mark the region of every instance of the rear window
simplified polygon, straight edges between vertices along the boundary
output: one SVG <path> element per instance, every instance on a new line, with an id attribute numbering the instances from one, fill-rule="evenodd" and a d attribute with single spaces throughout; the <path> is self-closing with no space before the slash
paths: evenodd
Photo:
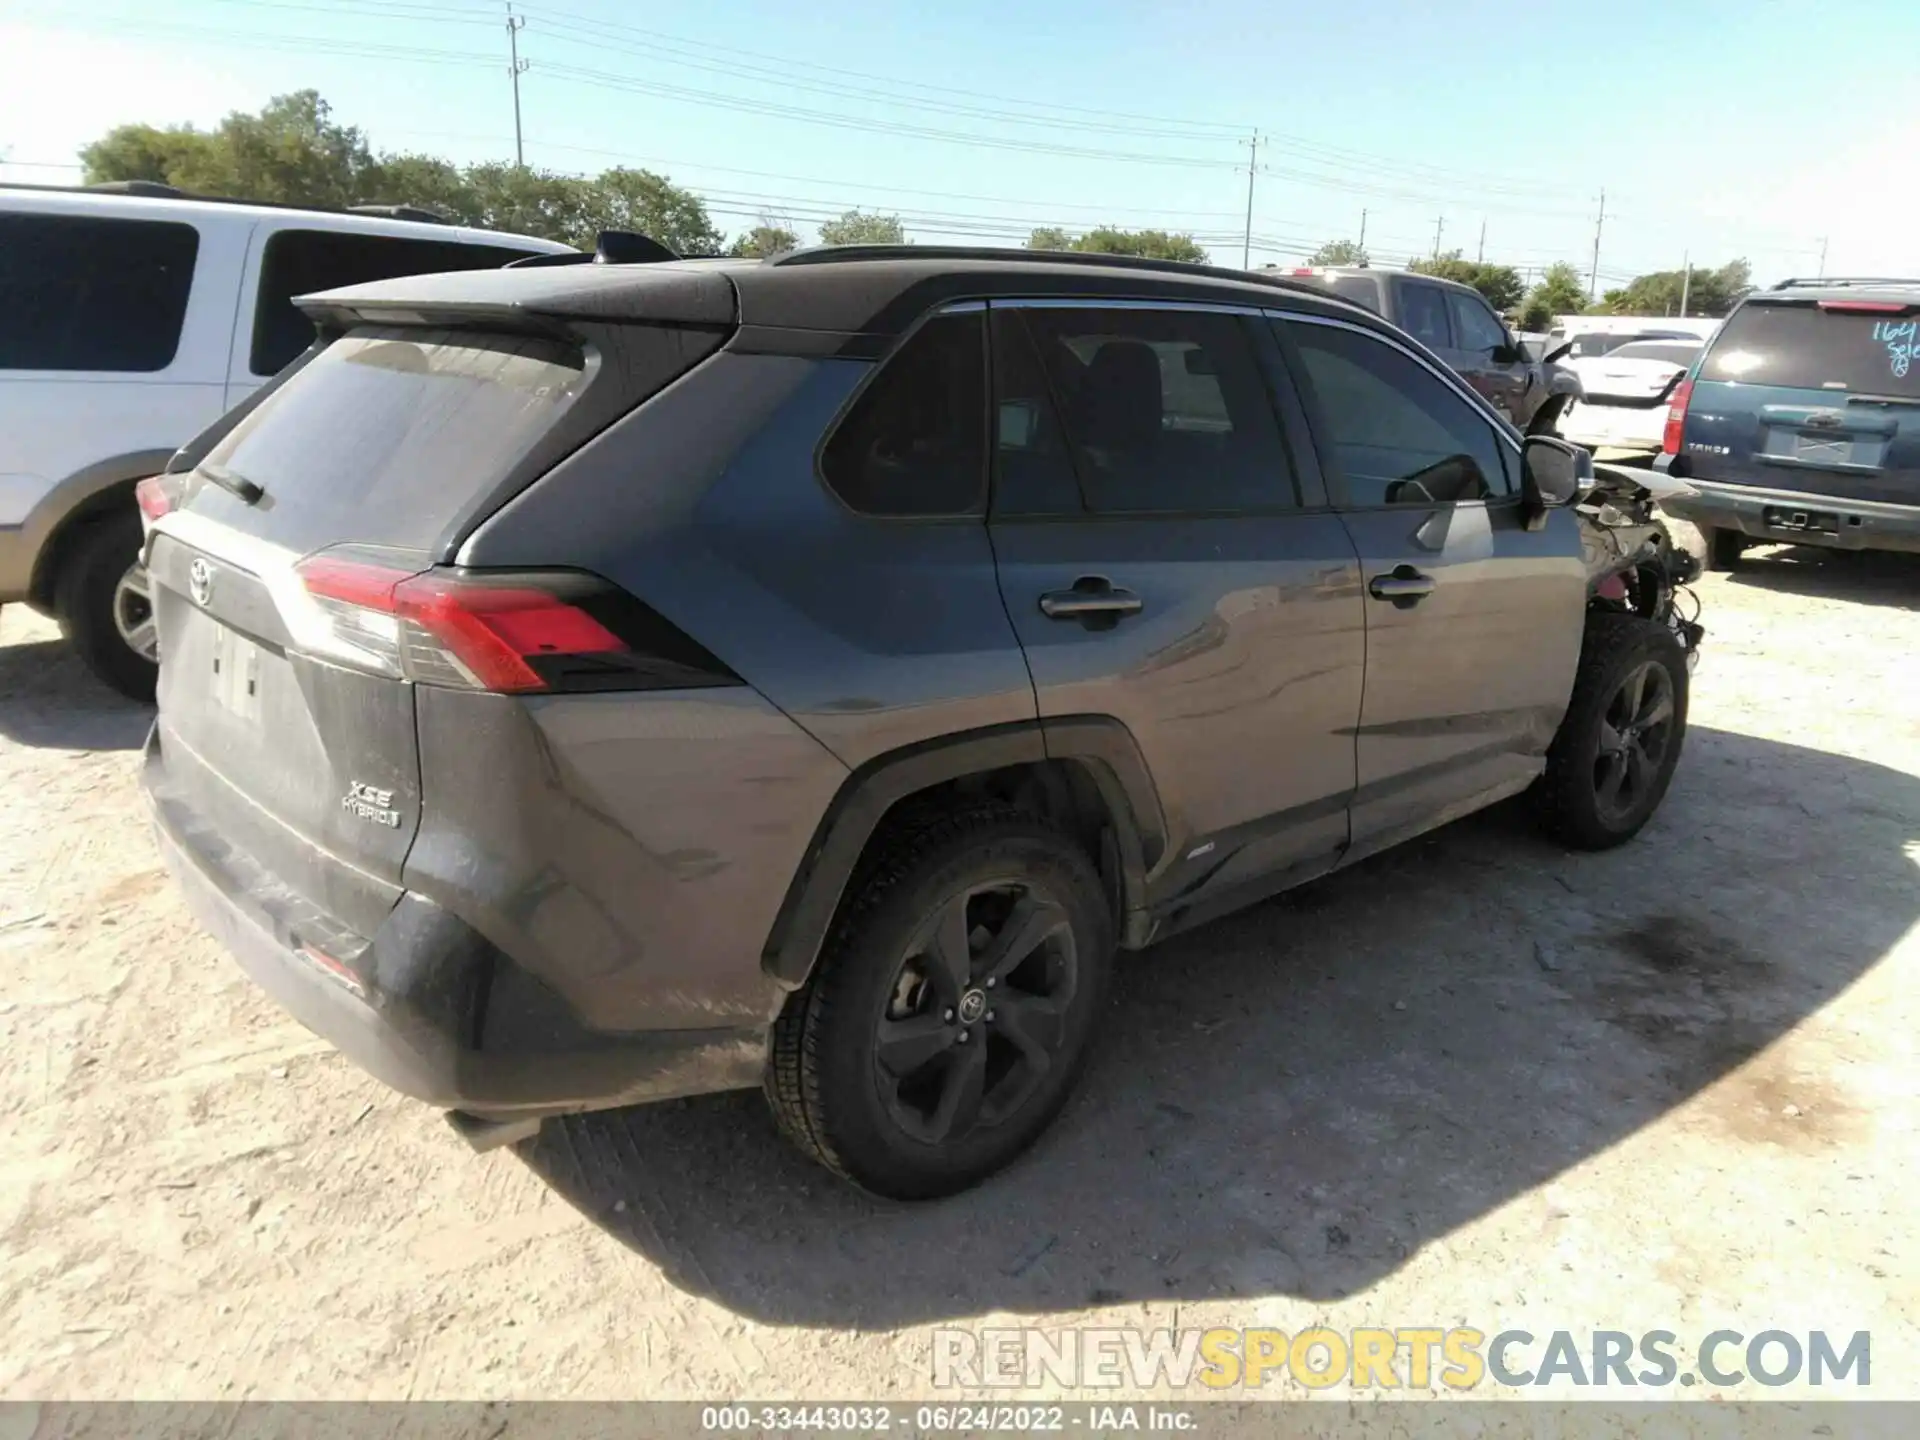
<path id="1" fill-rule="evenodd" d="M 584 358 L 575 347 L 541 338 L 488 336 L 443 330 L 366 328 L 335 341 L 212 450 L 202 467 L 222 467 L 263 487 L 267 498 L 247 512 L 258 519 L 247 528 L 302 551 L 356 536 L 409 548 L 428 548 L 464 502 L 504 477 L 570 407 L 584 387 Z"/>
<path id="2" fill-rule="evenodd" d="M 272 376 L 295 358 L 312 342 L 315 332 L 311 322 L 292 304 L 292 297 L 346 286 L 411 275 L 498 267 L 532 253 L 523 249 L 373 235 L 290 229 L 272 234 L 264 248 L 251 342 L 250 369 L 255 375 Z"/>
<path id="3" fill-rule="evenodd" d="M 1748 304 L 1739 308 L 1724 324 L 1702 367 L 1701 379 L 1772 386 L 1920 397 L 1920 324 L 1914 317 L 1826 312 L 1809 305 Z"/>
<path id="4" fill-rule="evenodd" d="M 1626 344 L 1612 352 L 1612 358 L 1620 360 L 1638 360 L 1655 361 L 1690 367 L 1700 353 L 1700 345 L 1681 342 L 1643 341 Z"/>
<path id="5" fill-rule="evenodd" d="M 1609 354 L 1628 342 L 1628 337 L 1603 332 L 1578 334 L 1573 337 L 1569 354 L 1570 358 L 1592 358 Z"/>
<path id="6" fill-rule="evenodd" d="M 198 245 L 197 229 L 184 223 L 20 214 L 0 214 L 0 369 L 145 373 L 166 370 L 176 354 L 187 309 Z"/>
<path id="7" fill-rule="evenodd" d="M 1335 293 L 1342 297 L 1359 304 L 1377 313 L 1381 310 L 1378 282 L 1369 277 L 1341 275 L 1332 277 L 1327 282 Z"/>

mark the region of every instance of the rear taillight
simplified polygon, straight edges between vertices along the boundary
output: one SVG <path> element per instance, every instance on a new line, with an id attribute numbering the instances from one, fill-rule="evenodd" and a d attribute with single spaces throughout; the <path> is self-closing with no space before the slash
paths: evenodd
<path id="1" fill-rule="evenodd" d="M 607 582 L 581 572 L 482 572 L 439 569 L 416 571 L 324 552 L 301 562 L 295 570 L 313 610 L 306 626 L 294 626 L 296 642 L 317 655 L 419 683 L 510 693 L 620 689 L 687 688 L 741 683 L 719 661 L 639 601 Z"/>
<path id="2" fill-rule="evenodd" d="M 1672 391 L 1664 429 L 1662 451 L 1668 455 L 1679 455 L 1693 381 L 1689 378 L 1682 378 Z"/>
<path id="3" fill-rule="evenodd" d="M 181 477 L 163 474 L 148 477 L 139 481 L 134 487 L 136 502 L 143 517 L 143 524 L 149 525 L 172 511 L 177 503 Z"/>
<path id="4" fill-rule="evenodd" d="M 1903 302 L 1859 300 L 1823 300 L 1816 303 L 1821 311 L 1837 313 L 1903 314 L 1915 307 Z"/>

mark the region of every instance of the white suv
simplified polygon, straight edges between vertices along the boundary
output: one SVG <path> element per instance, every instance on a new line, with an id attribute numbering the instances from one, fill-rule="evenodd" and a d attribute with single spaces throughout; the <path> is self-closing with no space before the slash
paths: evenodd
<path id="1" fill-rule="evenodd" d="M 142 534 L 133 486 L 164 468 L 171 454 L 307 348 L 314 331 L 290 297 L 359 282 L 416 273 L 495 267 L 531 254 L 567 252 L 568 247 L 544 239 L 455 227 L 404 206 L 327 212 L 183 196 L 165 187 L 137 182 L 82 190 L 0 185 L 0 603 L 22 601 L 55 618 L 92 671 L 117 691 L 151 699 L 155 672 L 150 605 L 136 558 Z"/>

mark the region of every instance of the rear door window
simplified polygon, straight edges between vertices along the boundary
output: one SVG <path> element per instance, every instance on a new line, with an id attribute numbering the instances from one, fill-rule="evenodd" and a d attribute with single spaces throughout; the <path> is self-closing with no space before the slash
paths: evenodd
<path id="1" fill-rule="evenodd" d="M 187 311 L 199 241 L 197 229 L 186 223 L 0 213 L 0 369 L 20 370 L 149 373 L 166 370 L 175 357 Z"/>
<path id="2" fill-rule="evenodd" d="M 267 498 L 252 508 L 209 495 L 248 530 L 303 553 L 347 538 L 415 549 L 428 549 L 463 504 L 505 477 L 577 399 L 584 383 L 584 359 L 579 349 L 545 338 L 492 336 L 447 330 L 363 328 L 334 342 L 211 450 L 201 468 L 221 468 L 261 486 Z"/>
<path id="3" fill-rule="evenodd" d="M 1449 319 L 1446 292 L 1437 286 L 1402 280 L 1398 282 L 1401 327 L 1431 349 L 1452 348 L 1455 344 Z"/>
<path id="4" fill-rule="evenodd" d="M 263 251 L 251 342 L 250 371 L 259 377 L 275 374 L 308 347 L 315 334 L 312 324 L 291 301 L 295 296 L 401 276 L 498 267 L 534 252 L 510 247 L 315 230 L 283 229 L 269 237 Z"/>
<path id="5" fill-rule="evenodd" d="M 1290 508 L 1299 504 L 1292 471 L 1259 361 L 1240 316 L 1197 310 L 1155 310 L 1071 305 L 1023 310 L 1059 409 L 1086 507 L 1094 513 L 1207 513 Z"/>
<path id="6" fill-rule="evenodd" d="M 1913 314 L 1848 313 L 1824 310 L 1805 304 L 1748 304 L 1739 308 L 1724 324 L 1701 368 L 1701 379 L 1814 390 L 1920 397 L 1920 318 Z"/>

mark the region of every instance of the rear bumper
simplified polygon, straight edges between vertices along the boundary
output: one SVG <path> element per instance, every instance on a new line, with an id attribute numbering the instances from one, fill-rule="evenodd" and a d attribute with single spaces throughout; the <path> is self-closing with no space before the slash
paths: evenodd
<path id="1" fill-rule="evenodd" d="M 1662 507 L 1672 515 L 1705 528 L 1730 529 L 1764 542 L 1811 545 L 1850 550 L 1881 550 L 1920 553 L 1920 507 L 1737 485 L 1688 477 L 1684 481 L 1694 494 L 1662 500 Z M 1830 518 L 1832 529 L 1823 528 Z"/>
<path id="2" fill-rule="evenodd" d="M 765 1030 L 671 1030 L 602 1034 L 547 1016 L 538 1024 L 502 1024 L 488 1013 L 489 998 L 526 995 L 529 982 L 512 961 L 460 920 L 418 894 L 406 893 L 372 938 L 352 937 L 195 821 L 194 814 L 169 791 L 155 733 L 148 743 L 143 777 L 162 854 L 198 921 L 230 950 L 248 976 L 295 1018 L 383 1084 L 429 1104 L 492 1119 L 562 1114 L 759 1085 L 766 1053 Z M 483 1042 L 492 1033 L 510 1034 L 514 1042 L 496 1047 Z"/>

